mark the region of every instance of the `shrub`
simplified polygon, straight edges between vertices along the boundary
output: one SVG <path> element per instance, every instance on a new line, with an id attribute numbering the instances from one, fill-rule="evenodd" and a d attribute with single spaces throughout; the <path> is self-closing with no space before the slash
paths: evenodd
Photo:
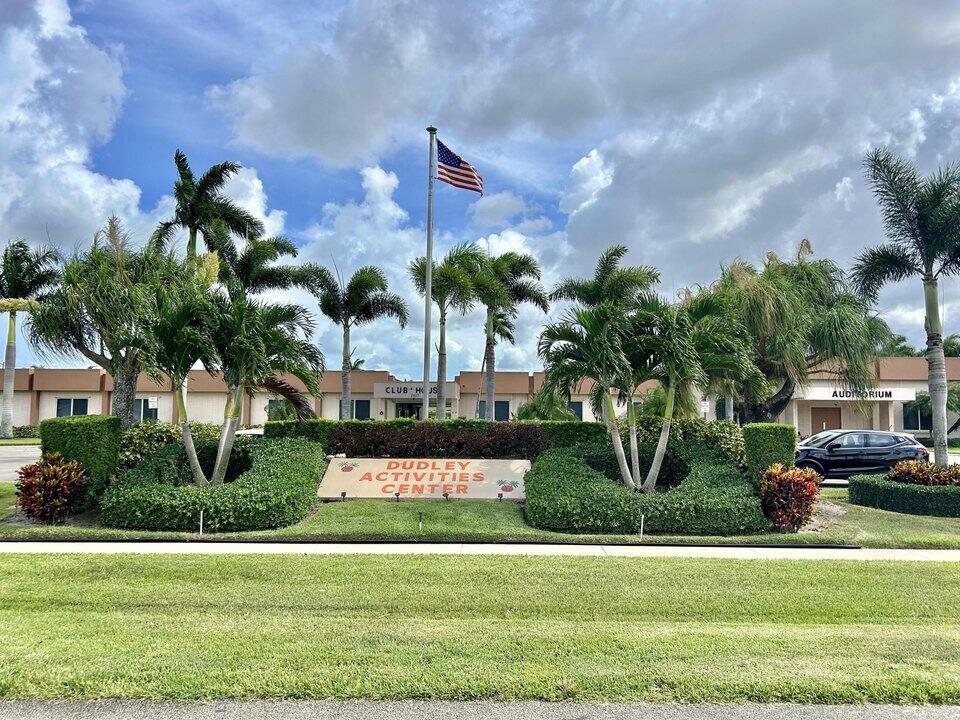
<path id="1" fill-rule="evenodd" d="M 790 425 L 774 423 L 752 423 L 742 427 L 745 447 L 747 476 L 751 483 L 758 485 L 765 470 L 775 463 L 788 467 L 793 465 L 796 454 L 796 429 Z"/>
<path id="2" fill-rule="evenodd" d="M 81 510 L 83 506 L 86 477 L 83 467 L 77 461 L 65 461 L 60 453 L 50 453 L 36 463 L 22 467 L 18 472 L 19 478 L 16 483 L 17 505 L 28 518 L 49 524 L 57 524 L 63 522 L 67 516 Z"/>
<path id="3" fill-rule="evenodd" d="M 896 482 L 927 486 L 941 486 L 960 485 L 960 466 L 941 467 L 929 462 L 910 460 L 896 463 L 887 475 L 890 480 Z"/>
<path id="4" fill-rule="evenodd" d="M 110 527 L 157 530 L 197 531 L 202 510 L 205 531 L 218 532 L 270 529 L 293 524 L 306 516 L 314 502 L 324 466 L 322 450 L 316 443 L 299 438 L 269 440 L 239 436 L 225 484 L 200 487 L 187 484 L 190 477 L 183 443 L 175 443 L 163 448 L 133 470 L 126 473 L 108 488 L 101 501 L 101 522 Z M 197 444 L 198 454 L 206 470 L 212 465 L 216 450 L 216 442 L 204 440 Z"/>
<path id="5" fill-rule="evenodd" d="M 36 425 L 13 426 L 13 438 L 39 438 L 39 427 Z"/>
<path id="6" fill-rule="evenodd" d="M 762 513 L 758 498 L 735 466 L 708 447 L 698 446 L 687 451 L 689 472 L 678 487 L 668 492 L 644 493 L 632 492 L 589 465 L 575 448 L 552 448 L 539 457 L 525 477 L 527 519 L 535 527 L 573 533 L 639 533 L 642 516 L 646 532 L 703 535 L 755 534 L 767 530 L 768 524 Z"/>
<path id="7" fill-rule="evenodd" d="M 740 426 L 730 421 L 706 421 L 698 417 L 693 418 L 681 418 L 673 421 L 671 427 L 671 440 L 680 443 L 696 443 L 711 447 L 722 456 L 741 468 L 745 466 L 744 438 Z M 638 440 L 642 443 L 657 443 L 663 419 L 655 416 L 645 415 L 638 418 Z M 626 444 L 629 429 L 623 428 L 623 437 Z"/>
<path id="8" fill-rule="evenodd" d="M 599 422 L 563 421 L 541 421 L 537 423 L 546 433 L 550 446 L 567 447 L 607 442 L 609 445 L 609 434 L 605 425 Z"/>
<path id="9" fill-rule="evenodd" d="M 146 458 L 161 448 L 182 440 L 182 431 L 179 425 L 149 421 L 136 424 L 124 432 L 121 438 L 119 452 L 119 472 L 124 472 L 137 466 Z M 195 442 L 218 438 L 220 428 L 212 424 L 191 423 L 190 426 Z"/>
<path id="10" fill-rule="evenodd" d="M 113 416 L 89 415 L 49 419 L 40 422 L 41 454 L 59 453 L 67 460 L 77 460 L 83 467 L 87 477 L 85 503 L 87 508 L 95 507 L 111 476 L 115 474 L 118 468 L 121 431 L 120 419 Z"/>
<path id="11" fill-rule="evenodd" d="M 809 521 L 813 514 L 814 505 L 819 495 L 822 476 L 810 469 L 790 467 L 775 463 L 763 473 L 760 484 L 760 501 L 763 512 L 776 528 L 787 531 L 796 532 Z"/>
<path id="12" fill-rule="evenodd" d="M 571 452 L 585 461 L 590 467 L 603 473 L 606 477 L 618 481 L 622 478 L 613 448 L 610 442 L 599 442 L 571 446 Z M 671 441 L 668 445 L 657 481 L 657 488 L 670 488 L 679 485 L 689 472 L 689 465 L 678 448 L 678 444 Z M 656 448 L 656 443 L 638 443 L 638 460 L 641 471 L 641 476 L 638 482 L 643 480 L 652 463 Z M 630 464 L 630 454 L 627 448 L 627 460 Z"/>
<path id="13" fill-rule="evenodd" d="M 410 419 L 402 419 L 383 421 L 337 421 L 318 419 L 299 422 L 269 422 L 265 429 L 265 437 L 303 437 L 320 443 L 329 454 L 343 454 L 356 457 L 416 457 L 535 458 L 550 444 L 549 436 L 540 422 L 492 422 L 483 420 L 461 419 L 422 422 Z"/>
<path id="14" fill-rule="evenodd" d="M 860 475 L 849 478 L 848 497 L 853 504 L 909 514 L 943 517 L 960 517 L 960 485 L 925 485 L 895 481 L 884 475 Z"/>

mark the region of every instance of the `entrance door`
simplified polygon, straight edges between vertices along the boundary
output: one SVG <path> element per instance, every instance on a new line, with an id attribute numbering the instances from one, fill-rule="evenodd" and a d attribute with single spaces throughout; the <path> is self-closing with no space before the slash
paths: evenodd
<path id="1" fill-rule="evenodd" d="M 833 430 L 841 428 L 841 412 L 840 408 L 819 408 L 815 407 L 811 409 L 811 434 L 816 434 L 826 430 Z"/>
<path id="2" fill-rule="evenodd" d="M 419 420 L 422 407 L 422 403 L 405 403 L 397 402 L 395 408 L 395 418 L 413 418 Z"/>

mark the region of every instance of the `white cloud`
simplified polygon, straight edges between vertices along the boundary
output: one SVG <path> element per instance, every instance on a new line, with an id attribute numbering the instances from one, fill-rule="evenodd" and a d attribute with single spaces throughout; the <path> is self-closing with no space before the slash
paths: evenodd
<path id="1" fill-rule="evenodd" d="M 568 215 L 572 215 L 584 209 L 595 202 L 599 194 L 613 182 L 613 169 L 606 166 L 604 158 L 597 149 L 593 149 L 585 156 L 579 159 L 573 166 L 570 172 L 564 194 L 559 203 L 559 209 Z"/>
<path id="2" fill-rule="evenodd" d="M 254 168 L 243 167 L 227 183 L 224 189 L 224 194 L 264 223 L 265 236 L 283 235 L 286 216 L 286 212 L 278 209 L 267 210 L 267 195 L 262 181 Z"/>
<path id="3" fill-rule="evenodd" d="M 844 176 L 834 187 L 834 196 L 836 201 L 843 206 L 848 213 L 852 208 L 855 197 L 852 178 L 848 176 Z"/>
<path id="4" fill-rule="evenodd" d="M 470 211 L 473 223 L 480 227 L 493 227 L 500 228 L 508 226 L 516 216 L 526 212 L 528 208 L 523 198 L 510 191 L 504 191 L 497 193 L 483 196 L 471 206 Z"/>

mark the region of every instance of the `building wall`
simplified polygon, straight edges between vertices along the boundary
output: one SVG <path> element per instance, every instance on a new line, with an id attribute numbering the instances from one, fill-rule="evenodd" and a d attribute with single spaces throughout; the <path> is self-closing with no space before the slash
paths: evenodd
<path id="1" fill-rule="evenodd" d="M 186 400 L 187 415 L 191 422 L 220 424 L 223 420 L 225 406 L 227 397 L 227 393 L 207 392 L 192 392 L 188 390 Z"/>
<path id="2" fill-rule="evenodd" d="M 13 400 L 13 419 L 12 421 L 14 426 L 22 426 L 31 424 L 31 406 L 33 393 L 29 392 L 15 392 Z"/>
<path id="3" fill-rule="evenodd" d="M 88 409 L 87 414 L 96 415 L 101 414 L 104 393 L 98 392 L 81 392 L 64 390 L 44 391 L 40 392 L 39 409 L 40 420 L 56 417 L 57 400 L 62 398 L 79 399 L 88 399 Z"/>

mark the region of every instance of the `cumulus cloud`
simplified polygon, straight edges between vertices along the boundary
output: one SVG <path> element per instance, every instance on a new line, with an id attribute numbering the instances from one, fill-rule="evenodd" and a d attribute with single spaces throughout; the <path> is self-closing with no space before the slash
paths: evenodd
<path id="1" fill-rule="evenodd" d="M 491 227 L 502 228 L 508 226 L 514 218 L 520 214 L 525 213 L 528 209 L 524 199 L 510 191 L 503 191 L 498 193 L 483 196 L 471 206 L 470 212 L 474 224 L 481 227 Z"/>
<path id="2" fill-rule="evenodd" d="M 854 193 L 853 182 L 850 176 L 844 176 L 834 187 L 834 196 L 837 202 L 841 204 L 848 213 L 852 207 L 854 199 Z"/>

